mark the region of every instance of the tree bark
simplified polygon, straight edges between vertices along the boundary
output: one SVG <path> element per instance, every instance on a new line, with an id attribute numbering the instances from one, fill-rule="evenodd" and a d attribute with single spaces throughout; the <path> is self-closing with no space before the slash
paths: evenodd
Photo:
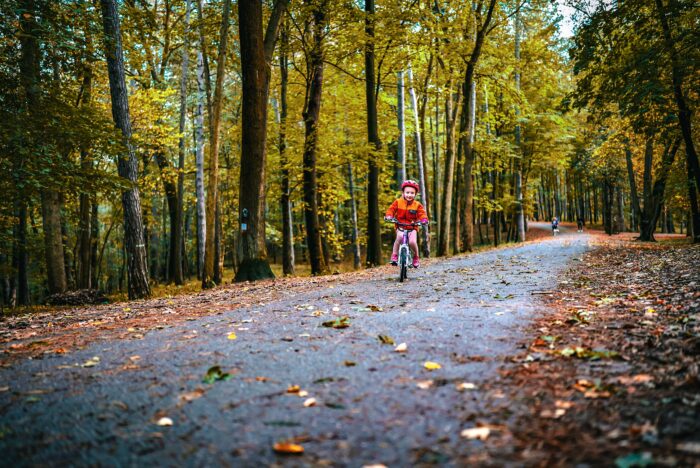
<path id="1" fill-rule="evenodd" d="M 239 266 L 234 281 L 254 280 L 275 277 L 268 264 L 265 242 L 265 173 L 267 122 L 267 104 L 269 88 L 271 61 L 282 15 L 285 11 L 287 0 L 276 0 L 264 37 L 262 23 L 262 4 L 255 0 L 239 0 L 238 5 L 242 87 L 242 130 L 240 184 L 239 198 L 240 202 L 239 219 L 241 232 L 238 250 Z"/>
<path id="2" fill-rule="evenodd" d="M 118 13 L 115 0 L 101 0 L 101 5 L 105 38 L 105 50 L 108 67 L 113 119 L 117 128 L 121 131 L 126 154 L 120 154 L 118 161 L 118 175 L 127 180 L 131 188 L 122 191 L 122 202 L 124 213 L 124 241 L 127 257 L 128 291 L 129 299 L 147 298 L 150 294 L 146 261 L 141 206 L 137 183 L 138 173 L 138 163 L 131 141 L 131 123 L 129 113 L 128 96 L 126 87 Z"/>
<path id="3" fill-rule="evenodd" d="M 305 136 L 303 158 L 303 178 L 304 208 L 307 243 L 312 275 L 321 274 L 326 268 L 322 252 L 318 212 L 318 191 L 316 167 L 316 156 L 318 140 L 318 125 L 322 96 L 324 59 L 323 46 L 323 31 L 326 21 L 325 2 L 311 3 L 312 9 L 312 23 L 309 28 L 313 31 L 312 48 L 307 55 L 308 64 L 307 97 L 302 115 L 305 125 Z"/>
<path id="4" fill-rule="evenodd" d="M 365 48 L 365 81 L 367 112 L 368 141 L 370 148 L 368 168 L 368 190 L 367 194 L 368 212 L 367 245 L 366 265 L 375 266 L 381 264 L 381 241 L 379 203 L 379 167 L 377 163 L 378 154 L 381 149 L 381 141 L 379 137 L 377 111 L 377 98 L 375 62 L 375 4 L 374 0 L 365 0 L 365 33 L 366 37 Z"/>
<path id="5" fill-rule="evenodd" d="M 186 122 L 187 100 L 187 89 L 189 58 L 189 23 L 191 7 L 191 0 L 186 0 L 186 8 L 184 22 L 184 35 L 182 49 L 180 85 L 180 104 L 179 127 L 180 136 L 178 149 L 177 199 L 174 225 L 175 229 L 171 233 L 171 242 L 173 242 L 171 268 L 171 278 L 177 286 L 184 284 L 183 261 L 184 197 L 184 179 L 186 148 L 185 126 Z"/>
<path id="6" fill-rule="evenodd" d="M 281 195 L 280 200 L 282 213 L 283 235 L 282 255 L 283 275 L 287 276 L 294 275 L 295 268 L 293 224 L 290 195 L 290 175 L 286 150 L 286 141 L 288 106 L 287 99 L 288 77 L 288 37 L 287 22 L 285 21 L 280 32 L 280 105 L 279 139 L 278 146 L 280 155 L 281 177 Z"/>
<path id="7" fill-rule="evenodd" d="M 700 164 L 693 139 L 692 128 L 692 113 L 686 101 L 683 91 L 683 85 L 684 75 L 669 22 L 669 13 L 664 6 L 662 0 L 655 0 L 659 20 L 662 26 L 665 45 L 671 59 L 672 70 L 672 78 L 674 97 L 678 110 L 678 121 L 682 134 L 688 162 L 692 168 L 694 174 L 696 187 L 700 190 Z"/>
<path id="8" fill-rule="evenodd" d="M 216 207 L 218 202 L 219 155 L 220 143 L 221 110 L 223 102 L 223 86 L 225 75 L 226 49 L 227 49 L 229 21 L 230 17 L 231 0 L 225 0 L 223 8 L 222 21 L 220 28 L 216 78 L 214 96 L 212 101 L 210 134 L 208 178 L 206 202 L 206 223 L 205 258 L 202 279 L 202 288 L 208 288 L 214 286 L 215 266 L 215 239 L 216 235 L 215 218 Z"/>
<path id="9" fill-rule="evenodd" d="M 197 56 L 197 102 L 195 110 L 195 159 L 196 173 L 195 177 L 197 220 L 197 271 L 200 279 L 202 279 L 204 268 L 206 236 L 206 198 L 204 188 L 204 108 L 206 93 L 204 77 L 205 73 L 203 55 L 200 47 Z"/>
<path id="10" fill-rule="evenodd" d="M 419 183 L 421 191 L 421 198 L 427 214 L 430 216 L 431 210 L 426 173 L 420 127 L 419 114 L 416 95 L 413 83 L 413 76 L 410 62 L 407 71 L 409 86 L 409 95 L 414 117 L 414 137 L 415 141 L 419 175 Z M 430 231 L 429 226 L 424 226 L 420 233 L 422 241 L 421 246 L 422 256 L 427 258 L 430 257 Z"/>
<path id="11" fill-rule="evenodd" d="M 661 208 L 663 204 L 666 183 L 677 152 L 679 148 L 681 140 L 678 138 L 666 146 L 663 154 L 660 168 L 648 198 L 648 203 L 645 201 L 641 226 L 640 241 L 655 241 L 654 234 L 655 228 L 661 212 Z"/>
<path id="12" fill-rule="evenodd" d="M 442 191 L 441 216 L 441 227 L 439 233 L 437 256 L 444 256 L 449 254 L 449 244 L 451 228 L 452 206 L 454 187 L 455 160 L 456 146 L 457 139 L 455 133 L 458 113 L 461 100 L 461 93 L 457 93 L 456 103 L 455 97 L 452 91 L 452 83 L 451 79 L 447 86 L 448 92 L 446 99 L 445 118 L 446 116 L 446 143 L 445 164 L 444 181 Z"/>
<path id="13" fill-rule="evenodd" d="M 351 205 L 352 225 L 352 233 L 351 237 L 353 249 L 353 263 L 354 269 L 359 269 L 361 266 L 361 253 L 357 214 L 357 206 L 355 196 L 354 182 L 353 167 L 351 162 L 348 162 L 348 187 Z"/>

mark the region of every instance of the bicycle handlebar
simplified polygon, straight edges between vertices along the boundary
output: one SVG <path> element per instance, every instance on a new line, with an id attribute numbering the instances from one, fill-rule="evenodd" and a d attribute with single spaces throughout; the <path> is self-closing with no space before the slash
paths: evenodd
<path id="1" fill-rule="evenodd" d="M 410 223 L 404 223 L 399 221 L 395 218 L 390 218 L 392 219 L 385 219 L 385 221 L 390 223 L 397 224 L 400 226 L 406 226 L 410 227 L 419 226 L 423 226 L 428 224 L 427 222 L 425 223 L 419 221 L 415 221 Z"/>

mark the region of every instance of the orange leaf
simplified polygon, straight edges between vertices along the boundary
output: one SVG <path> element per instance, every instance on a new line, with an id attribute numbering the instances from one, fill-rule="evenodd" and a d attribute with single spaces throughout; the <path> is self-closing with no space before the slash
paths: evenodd
<path id="1" fill-rule="evenodd" d="M 273 449 L 277 454 L 296 455 L 303 454 L 304 450 L 303 446 L 297 444 L 286 442 L 278 442 L 273 445 Z"/>

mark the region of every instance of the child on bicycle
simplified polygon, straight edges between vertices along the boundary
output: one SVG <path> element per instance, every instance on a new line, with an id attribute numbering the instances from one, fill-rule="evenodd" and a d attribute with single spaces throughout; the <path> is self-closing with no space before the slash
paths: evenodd
<path id="1" fill-rule="evenodd" d="M 387 210 L 385 214 L 385 220 L 390 220 L 395 219 L 401 223 L 405 223 L 409 224 L 415 222 L 427 224 L 428 219 L 426 211 L 422 204 L 414 199 L 419 191 L 419 187 L 418 183 L 412 180 L 406 180 L 401 184 L 402 196 L 393 202 Z M 412 267 L 419 268 L 419 258 L 417 240 L 417 227 L 405 226 L 401 226 L 401 228 L 409 231 L 409 246 L 413 254 Z M 391 265 L 397 265 L 398 259 L 398 252 L 402 239 L 402 235 L 397 226 L 396 233 L 396 239 L 393 246 L 391 261 Z"/>
<path id="2" fill-rule="evenodd" d="M 559 221 L 557 217 L 555 215 L 552 220 L 552 228 L 553 234 L 556 234 L 558 231 L 558 227 Z"/>

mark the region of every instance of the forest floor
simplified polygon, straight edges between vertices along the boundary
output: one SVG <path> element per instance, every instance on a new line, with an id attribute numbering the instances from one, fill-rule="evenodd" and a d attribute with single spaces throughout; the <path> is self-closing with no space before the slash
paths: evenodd
<path id="1" fill-rule="evenodd" d="M 234 465 L 238 466 L 489 465 L 568 466 L 577 464 L 630 466 L 663 465 L 698 466 L 700 462 L 700 323 L 700 248 L 673 237 L 651 245 L 634 242 L 630 234 L 608 237 L 563 226 L 561 236 L 551 237 L 544 222 L 532 230 L 544 234 L 536 241 L 463 256 L 427 260 L 401 285 L 392 266 L 347 274 L 230 285 L 197 294 L 93 307 L 53 309 L 29 315 L 4 317 L 0 327 L 0 466 L 71 465 Z"/>

